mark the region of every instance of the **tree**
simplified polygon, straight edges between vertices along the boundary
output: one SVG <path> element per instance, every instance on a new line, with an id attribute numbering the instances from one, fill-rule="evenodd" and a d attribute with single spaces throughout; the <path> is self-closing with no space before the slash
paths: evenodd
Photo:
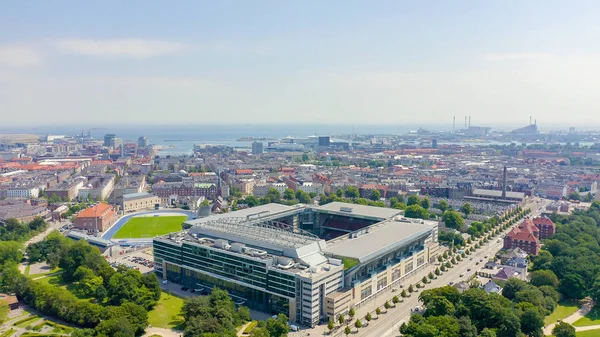
<path id="1" fill-rule="evenodd" d="M 134 337 L 135 333 L 133 328 L 131 324 L 124 318 L 114 318 L 112 319 L 104 320 L 97 326 L 95 330 L 99 335 L 119 337 Z"/>
<path id="2" fill-rule="evenodd" d="M 277 319 L 269 318 L 267 321 L 267 329 L 271 337 L 281 337 L 286 336 L 289 332 L 288 317 L 283 314 L 279 314 Z"/>
<path id="3" fill-rule="evenodd" d="M 346 326 L 344 330 L 344 332 L 346 336 L 350 334 L 352 331 L 350 327 L 348 326 Z"/>
<path id="4" fill-rule="evenodd" d="M 342 188 L 338 188 L 336 192 L 336 196 L 340 198 L 342 198 L 344 195 L 344 190 Z"/>
<path id="5" fill-rule="evenodd" d="M 429 283 L 428 282 L 427 276 L 424 276 L 422 279 L 422 283 L 425 284 Z"/>
<path id="6" fill-rule="evenodd" d="M 371 190 L 371 191 L 368 199 L 375 201 L 379 201 L 381 197 L 381 194 L 379 190 L 375 189 Z"/>
<path id="7" fill-rule="evenodd" d="M 584 279 L 578 274 L 567 274 L 560 280 L 559 291 L 568 298 L 575 299 L 581 299 L 585 297 L 587 289 Z"/>
<path id="8" fill-rule="evenodd" d="M 143 307 L 130 302 L 127 302 L 122 305 L 116 307 L 114 306 L 108 307 L 107 315 L 109 319 L 113 319 L 117 320 L 121 318 L 125 318 L 131 325 L 136 335 L 142 335 L 148 323 L 148 313 Z"/>
<path id="9" fill-rule="evenodd" d="M 496 335 L 495 331 L 487 328 L 484 328 L 481 332 L 479 336 L 480 337 L 496 337 Z"/>
<path id="10" fill-rule="evenodd" d="M 455 211 L 446 211 L 442 216 L 442 221 L 444 222 L 445 226 L 449 228 L 458 229 L 462 228 L 463 224 L 464 224 L 464 220 L 460 213 L 459 213 Z"/>
<path id="11" fill-rule="evenodd" d="M 384 308 L 386 309 L 386 313 L 391 307 L 391 303 L 390 305 L 389 301 L 386 301 L 384 304 Z"/>
<path id="12" fill-rule="evenodd" d="M 394 305 L 395 306 L 400 302 L 400 298 L 399 300 L 398 296 L 395 295 L 394 297 L 393 295 L 392 302 Z"/>
<path id="13" fill-rule="evenodd" d="M 23 258 L 23 254 L 21 251 L 21 244 L 15 241 L 3 241 L 0 245 L 0 265 L 10 261 L 17 263 L 20 263 Z"/>
<path id="14" fill-rule="evenodd" d="M 279 202 L 281 199 L 281 194 L 278 190 L 274 188 L 270 188 L 268 191 L 266 196 L 264 197 L 267 198 L 272 202 Z"/>
<path id="15" fill-rule="evenodd" d="M 345 191 L 344 193 L 345 197 L 355 199 L 353 198 L 358 198 L 360 194 L 358 188 L 354 186 L 348 186 Z"/>
<path id="16" fill-rule="evenodd" d="M 462 316 L 458 319 L 459 329 L 459 336 L 462 337 L 477 337 L 477 330 L 476 326 L 472 323 L 471 319 L 467 316 Z"/>
<path id="17" fill-rule="evenodd" d="M 404 298 L 408 297 L 408 295 L 406 291 L 406 289 L 403 289 L 401 293 L 401 296 Z"/>
<path id="18" fill-rule="evenodd" d="M 357 329 L 361 328 L 363 326 L 361 321 L 359 320 L 361 319 L 357 319 L 355 322 L 355 324 L 354 324 Z"/>
<path id="19" fill-rule="evenodd" d="M 377 310 L 375 311 L 378 316 L 381 315 L 381 310 L 379 307 L 375 309 Z"/>
<path id="20" fill-rule="evenodd" d="M 348 314 L 351 320 L 352 319 L 353 319 L 355 315 L 355 311 L 354 307 L 351 307 L 349 310 Z"/>
<path id="21" fill-rule="evenodd" d="M 368 322 L 370 322 L 372 320 L 372 316 L 370 312 L 368 312 L 365 316 L 365 320 Z"/>
<path id="22" fill-rule="evenodd" d="M 522 332 L 530 336 L 543 336 L 542 328 L 544 327 L 544 318 L 536 308 L 529 308 L 522 314 L 520 319 L 521 327 Z"/>
<path id="23" fill-rule="evenodd" d="M 431 204 L 430 199 L 427 197 L 425 197 L 421 200 L 420 205 L 425 209 L 429 209 Z"/>
<path id="24" fill-rule="evenodd" d="M 407 206 L 418 205 L 420 205 L 420 199 L 418 195 L 410 195 L 407 200 Z"/>
<path id="25" fill-rule="evenodd" d="M 443 213 L 450 208 L 450 207 L 447 201 L 443 199 L 441 199 L 438 204 L 438 206 L 437 208 L 443 212 L 441 213 Z"/>
<path id="26" fill-rule="evenodd" d="M 296 199 L 301 203 L 307 204 L 311 202 L 312 197 L 306 192 L 301 190 L 298 190 L 296 193 Z"/>
<path id="27" fill-rule="evenodd" d="M 285 200 L 293 200 L 295 196 L 294 191 L 291 189 L 289 188 L 284 191 L 284 195 L 283 195 Z"/>
<path id="28" fill-rule="evenodd" d="M 433 272 L 431 272 L 428 274 L 428 278 L 431 280 L 433 280 L 435 277 Z"/>
<path id="29" fill-rule="evenodd" d="M 436 276 L 437 274 L 437 276 L 441 275 L 441 272 L 439 267 L 437 267 L 434 272 Z"/>
<path id="30" fill-rule="evenodd" d="M 405 216 L 411 218 L 429 219 L 429 214 L 426 209 L 422 208 L 419 204 L 414 204 L 410 206 L 408 206 L 405 210 Z"/>
<path id="31" fill-rule="evenodd" d="M 434 296 L 425 303 L 427 308 L 425 312 L 425 316 L 435 316 L 452 315 L 456 307 L 446 298 L 441 296 Z"/>
<path id="32" fill-rule="evenodd" d="M 567 198 L 570 200 L 579 200 L 581 199 L 580 194 L 576 191 L 574 191 L 569 194 Z"/>
<path id="33" fill-rule="evenodd" d="M 576 331 L 574 327 L 568 323 L 561 321 L 555 325 L 555 326 L 552 331 L 552 334 L 556 337 L 576 337 Z"/>
<path id="34" fill-rule="evenodd" d="M 269 331 L 264 327 L 257 327 L 253 329 L 250 334 L 251 337 L 270 337 Z M 202 336 L 204 336 L 203 334 Z"/>
<path id="35" fill-rule="evenodd" d="M 532 275 L 530 283 L 535 286 L 538 287 L 546 285 L 552 286 L 556 288 L 559 284 L 558 277 L 550 270 L 537 270 L 532 273 Z"/>
<path id="36" fill-rule="evenodd" d="M 345 322 L 345 318 L 343 314 L 340 314 L 338 318 L 339 325 L 340 324 L 344 324 Z"/>
<path id="37" fill-rule="evenodd" d="M 329 331 L 331 331 L 335 328 L 335 324 L 331 318 L 330 317 L 327 327 Z"/>
<path id="38" fill-rule="evenodd" d="M 468 217 L 473 211 L 472 205 L 468 202 L 467 202 L 462 205 L 461 210 L 463 214 Z"/>

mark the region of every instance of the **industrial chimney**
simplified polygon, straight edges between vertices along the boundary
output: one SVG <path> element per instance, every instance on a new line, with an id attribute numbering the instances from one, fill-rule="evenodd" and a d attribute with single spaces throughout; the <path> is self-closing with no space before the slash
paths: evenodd
<path id="1" fill-rule="evenodd" d="M 504 166 L 503 171 L 503 175 L 502 192 L 502 199 L 506 199 L 506 195 L 507 179 L 507 168 L 508 167 Z"/>
<path id="2" fill-rule="evenodd" d="M 471 126 L 471 116 L 469 116 L 468 123 L 468 128 L 472 127 Z"/>

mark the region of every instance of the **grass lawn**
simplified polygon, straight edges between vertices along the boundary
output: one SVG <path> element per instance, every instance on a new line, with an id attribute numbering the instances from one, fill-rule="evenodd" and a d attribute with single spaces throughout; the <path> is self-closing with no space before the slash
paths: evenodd
<path id="1" fill-rule="evenodd" d="M 600 336 L 600 329 L 596 329 L 598 330 L 590 330 L 586 331 L 576 332 L 576 337 L 595 337 Z"/>
<path id="2" fill-rule="evenodd" d="M 600 325 L 600 307 L 596 306 L 586 315 L 572 324 L 579 327 L 585 326 Z"/>
<path id="3" fill-rule="evenodd" d="M 180 312 L 183 305 L 183 299 L 163 292 L 157 304 L 152 311 L 149 312 L 149 324 L 154 327 L 165 328 L 169 329 L 174 328 L 183 323 L 183 319 L 180 315 Z"/>
<path id="4" fill-rule="evenodd" d="M 559 304 L 551 314 L 545 317 L 544 321 L 545 325 L 548 325 L 554 323 L 559 320 L 566 318 L 574 313 L 578 310 L 578 306 L 577 302 L 571 301 L 561 301 Z"/>
<path id="5" fill-rule="evenodd" d="M 185 216 L 142 216 L 138 217 L 134 217 L 127 221 L 123 226 L 112 238 L 139 238 L 152 237 L 182 230 L 182 223 L 188 218 Z"/>

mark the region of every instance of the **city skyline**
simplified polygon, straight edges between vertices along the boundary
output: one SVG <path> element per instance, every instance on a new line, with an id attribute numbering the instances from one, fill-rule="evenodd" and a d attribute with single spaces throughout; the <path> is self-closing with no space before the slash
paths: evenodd
<path id="1" fill-rule="evenodd" d="M 0 18 L 9 28 L 0 32 L 0 109 L 6 126 L 32 125 L 155 124 L 295 124 L 451 124 L 454 115 L 457 127 L 463 125 L 463 116 L 472 116 L 473 125 L 526 124 L 531 114 L 541 124 L 594 125 L 600 105 L 594 98 L 600 72 L 596 42 L 600 29 L 594 16 L 600 5 L 590 1 L 579 1 L 577 7 L 561 1 L 532 1 L 525 3 L 482 3 L 474 1 L 426 2 L 327 2 L 280 3 L 267 1 L 243 3 L 180 2 L 177 7 L 157 2 L 115 2 L 78 4 L 65 1 L 29 6 L 16 1 L 5 5 Z"/>

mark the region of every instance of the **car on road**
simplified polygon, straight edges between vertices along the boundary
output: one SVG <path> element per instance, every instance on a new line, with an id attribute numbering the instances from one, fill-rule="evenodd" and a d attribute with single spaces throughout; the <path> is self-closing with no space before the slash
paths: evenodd
<path id="1" fill-rule="evenodd" d="M 181 290 L 183 291 L 187 291 L 190 289 L 186 287 L 181 287 Z"/>
<path id="2" fill-rule="evenodd" d="M 467 272 L 470 272 L 471 270 L 471 268 L 469 268 L 468 267 Z"/>

